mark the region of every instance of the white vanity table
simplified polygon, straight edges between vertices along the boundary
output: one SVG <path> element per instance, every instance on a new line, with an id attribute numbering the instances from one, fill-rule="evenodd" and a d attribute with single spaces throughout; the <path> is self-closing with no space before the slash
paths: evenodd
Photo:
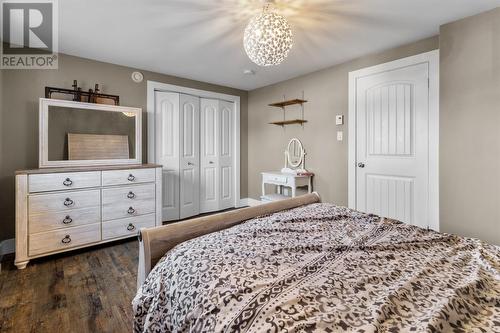
<path id="1" fill-rule="evenodd" d="M 287 198 L 287 196 L 283 194 L 283 187 L 291 188 L 291 196 L 294 197 L 296 196 L 296 190 L 298 187 L 307 186 L 308 190 L 308 194 L 312 192 L 312 175 L 298 175 L 289 173 L 275 172 L 262 172 L 262 195 L 261 199 L 265 201 L 274 201 Z M 273 194 L 266 194 L 265 187 L 266 183 L 267 184 L 277 185 L 277 192 Z"/>
<path id="2" fill-rule="evenodd" d="M 307 186 L 308 193 L 312 193 L 312 180 L 313 174 L 304 169 L 306 154 L 301 142 L 298 139 L 294 138 L 290 140 L 285 151 L 285 166 L 281 171 L 273 172 L 262 172 L 262 192 L 261 201 L 275 201 L 285 199 L 290 197 L 284 194 L 283 188 L 291 188 L 291 197 L 296 197 L 297 187 L 303 187 Z M 266 194 L 266 184 L 276 185 L 276 193 Z"/>

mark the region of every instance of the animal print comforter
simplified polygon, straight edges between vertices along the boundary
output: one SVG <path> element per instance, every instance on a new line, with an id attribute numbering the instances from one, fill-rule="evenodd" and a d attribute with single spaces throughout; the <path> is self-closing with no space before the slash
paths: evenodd
<path id="1" fill-rule="evenodd" d="M 253 219 L 228 229 L 200 237 L 180 244 L 167 253 L 151 272 L 133 300 L 135 332 L 500 332 L 500 248 L 476 240 L 431 231 L 328 204 L 313 204 Z"/>

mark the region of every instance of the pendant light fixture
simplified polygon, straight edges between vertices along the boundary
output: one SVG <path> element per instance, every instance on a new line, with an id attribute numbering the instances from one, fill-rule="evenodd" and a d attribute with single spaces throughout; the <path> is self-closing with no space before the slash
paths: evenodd
<path id="1" fill-rule="evenodd" d="M 293 44 L 293 35 L 289 24 L 286 18 L 272 11 L 271 6 L 272 1 L 265 1 L 262 13 L 259 14 L 251 19 L 246 28 L 244 34 L 244 48 L 249 58 L 256 64 L 260 66 L 270 66 L 280 64 L 287 56 Z"/>

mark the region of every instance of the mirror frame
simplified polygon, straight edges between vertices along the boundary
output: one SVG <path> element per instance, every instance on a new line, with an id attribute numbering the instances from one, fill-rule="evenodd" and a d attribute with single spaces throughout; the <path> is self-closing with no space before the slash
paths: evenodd
<path id="1" fill-rule="evenodd" d="M 302 166 L 304 162 L 305 155 L 305 151 L 302 142 L 297 138 L 292 138 L 288 143 L 286 150 L 287 154 L 287 159 L 288 165 L 292 168 L 298 168 Z M 291 144 L 296 141 L 300 147 L 301 152 L 300 155 L 300 159 L 298 163 L 296 164 L 292 164 L 290 151 L 291 145 Z"/>
<path id="2" fill-rule="evenodd" d="M 40 98 L 39 103 L 39 168 L 57 167 L 84 166 L 113 165 L 134 164 L 142 164 L 142 109 L 139 108 L 80 102 L 54 99 Z M 135 158 L 129 159 L 83 160 L 70 160 L 48 161 L 48 120 L 49 106 L 53 106 L 100 111 L 126 112 L 135 114 Z"/>

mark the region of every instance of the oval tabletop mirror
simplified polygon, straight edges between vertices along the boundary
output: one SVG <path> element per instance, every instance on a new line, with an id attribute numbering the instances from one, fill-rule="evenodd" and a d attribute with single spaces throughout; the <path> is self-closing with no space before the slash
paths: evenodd
<path id="1" fill-rule="evenodd" d="M 303 168 L 303 167 L 305 152 L 302 144 L 301 141 L 296 138 L 294 138 L 289 141 L 286 152 L 288 165 L 292 168 L 299 168 L 299 167 Z"/>
<path id="2" fill-rule="evenodd" d="M 305 171 L 304 166 L 304 161 L 306 153 L 303 146 L 299 139 L 294 138 L 289 141 L 286 148 L 285 153 L 285 167 L 280 171 L 287 173 L 296 173 L 300 171 Z"/>

